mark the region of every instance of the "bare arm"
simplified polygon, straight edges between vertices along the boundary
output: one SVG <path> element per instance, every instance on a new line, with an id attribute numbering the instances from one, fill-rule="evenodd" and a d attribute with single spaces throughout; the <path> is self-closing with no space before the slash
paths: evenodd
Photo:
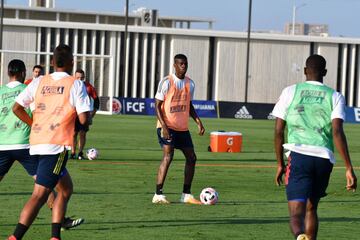
<path id="1" fill-rule="evenodd" d="M 199 132 L 198 132 L 201 136 L 205 133 L 205 129 L 202 123 L 202 122 L 198 116 L 193 106 L 192 101 L 190 101 L 190 111 L 189 113 L 192 118 L 193 118 L 196 123 L 198 127 Z"/>
<path id="2" fill-rule="evenodd" d="M 276 118 L 275 124 L 274 145 L 276 154 L 277 164 L 277 171 L 275 179 L 276 184 L 279 186 L 283 183 L 282 178 L 283 175 L 285 171 L 284 153 L 283 149 L 284 139 L 284 134 L 286 122 L 282 119 L 280 118 Z"/>
<path id="3" fill-rule="evenodd" d="M 161 108 L 162 108 L 162 104 L 165 102 L 157 99 L 156 98 L 155 106 L 157 119 L 158 119 L 162 127 L 162 137 L 166 139 L 171 139 L 171 137 L 169 133 L 169 130 L 164 120 L 163 115 Z"/>
<path id="4" fill-rule="evenodd" d="M 12 109 L 14 114 L 22 121 L 31 127 L 33 121 L 32 120 L 32 119 L 25 110 L 25 108 L 16 102 L 15 103 Z"/>
<path id="5" fill-rule="evenodd" d="M 355 174 L 353 168 L 351 161 L 346 138 L 343 128 L 343 120 L 338 118 L 336 118 L 332 120 L 333 137 L 334 143 L 341 157 L 344 161 L 346 169 L 346 171 L 347 187 L 346 185 L 347 190 L 351 190 L 355 191 L 357 187 L 357 179 Z"/>

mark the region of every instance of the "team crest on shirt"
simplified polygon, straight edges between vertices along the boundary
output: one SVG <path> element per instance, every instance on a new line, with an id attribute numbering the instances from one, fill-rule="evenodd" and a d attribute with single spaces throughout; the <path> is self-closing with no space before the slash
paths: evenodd
<path id="1" fill-rule="evenodd" d="M 45 96 L 58 95 L 60 95 L 64 93 L 64 91 L 65 87 L 63 86 L 43 86 L 41 90 L 41 94 Z"/>

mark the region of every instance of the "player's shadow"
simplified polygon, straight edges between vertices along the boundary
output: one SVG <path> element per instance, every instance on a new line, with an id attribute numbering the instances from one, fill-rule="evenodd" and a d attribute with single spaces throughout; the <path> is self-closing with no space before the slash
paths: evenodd
<path id="1" fill-rule="evenodd" d="M 179 227 L 188 226 L 223 225 L 260 225 L 269 224 L 288 223 L 289 219 L 288 217 L 280 217 L 246 218 L 235 218 L 230 218 L 212 219 L 197 219 L 199 220 L 191 219 L 165 220 L 158 220 L 132 221 L 90 221 L 86 222 L 86 227 L 82 228 L 77 228 L 77 230 L 82 231 L 87 231 L 91 230 L 100 231 L 107 231 L 117 229 L 145 228 L 156 228 Z M 360 222 L 360 218 L 348 217 L 321 217 L 321 222 Z"/>

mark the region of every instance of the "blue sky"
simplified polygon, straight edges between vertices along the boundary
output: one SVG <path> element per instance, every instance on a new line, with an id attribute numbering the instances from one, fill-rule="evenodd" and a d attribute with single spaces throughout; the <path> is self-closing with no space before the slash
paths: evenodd
<path id="1" fill-rule="evenodd" d="M 185 16 L 211 18 L 215 20 L 214 29 L 220 30 L 245 31 L 247 27 L 248 0 L 183 0 L 179 1 L 171 0 L 130 0 L 130 10 L 143 7 L 158 9 L 161 16 Z M 360 0 L 295 0 L 295 5 L 298 6 L 306 4 L 297 10 L 297 21 L 308 23 L 329 24 L 330 35 L 334 36 L 355 37 L 360 38 L 360 28 L 358 24 L 360 21 Z M 268 30 L 283 31 L 286 22 L 291 22 L 292 16 L 292 8 L 294 0 L 253 0 L 252 30 Z M 56 7 L 60 8 L 68 9 L 121 12 L 124 12 L 125 0 L 56 0 Z M 26 5 L 28 0 L 5 0 L 6 4 L 17 5 Z"/>

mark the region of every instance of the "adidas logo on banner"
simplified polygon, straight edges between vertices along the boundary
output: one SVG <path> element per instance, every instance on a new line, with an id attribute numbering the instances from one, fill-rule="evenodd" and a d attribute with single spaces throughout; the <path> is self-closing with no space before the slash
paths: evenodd
<path id="1" fill-rule="evenodd" d="M 242 119 L 253 119 L 253 117 L 249 112 L 246 107 L 247 106 L 243 106 L 236 112 L 235 117 L 235 118 Z"/>

